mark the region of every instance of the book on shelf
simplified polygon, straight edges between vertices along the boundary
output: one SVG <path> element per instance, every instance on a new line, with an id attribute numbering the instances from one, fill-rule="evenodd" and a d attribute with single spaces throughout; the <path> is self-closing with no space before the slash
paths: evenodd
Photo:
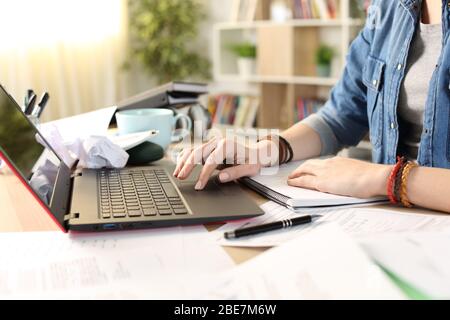
<path id="1" fill-rule="evenodd" d="M 256 120 L 257 113 L 259 106 L 259 100 L 257 97 L 249 96 L 240 96 L 225 94 L 210 97 L 208 100 L 208 110 L 212 117 L 214 124 L 218 124 L 233 125 L 237 127 L 253 127 Z"/>
<path id="2" fill-rule="evenodd" d="M 317 112 L 324 104 L 324 101 L 313 99 L 309 99 L 298 98 L 297 103 L 294 109 L 294 116 L 297 121 L 300 121 L 304 119 L 310 115 Z"/>
<path id="3" fill-rule="evenodd" d="M 293 15 L 294 19 L 320 19 L 324 20 L 337 19 L 339 14 L 339 10 L 338 9 L 339 5 L 338 0 L 292 0 L 293 11 Z"/>

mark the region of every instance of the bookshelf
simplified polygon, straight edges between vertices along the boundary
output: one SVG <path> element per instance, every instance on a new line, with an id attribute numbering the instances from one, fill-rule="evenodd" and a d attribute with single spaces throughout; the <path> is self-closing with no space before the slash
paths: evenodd
<path id="1" fill-rule="evenodd" d="M 299 101 L 309 100 L 322 101 L 327 99 L 331 89 L 337 82 L 345 64 L 345 59 L 350 43 L 356 36 L 364 24 L 364 19 L 359 16 L 354 16 L 353 0 L 332 0 L 338 10 L 333 18 L 313 18 L 291 19 L 283 21 L 272 21 L 270 15 L 270 7 L 273 0 L 252 0 L 257 2 L 257 9 L 254 20 L 221 22 L 214 25 L 213 34 L 213 73 L 215 82 L 236 88 L 241 95 L 244 87 L 257 94 L 260 103 L 257 115 L 257 126 L 263 128 L 286 128 L 298 121 L 298 107 Z M 241 75 L 238 70 L 237 56 L 229 48 L 232 44 L 245 42 L 254 43 L 257 49 L 256 66 L 254 73 Z M 333 48 L 335 55 L 330 76 L 324 77 L 318 75 L 315 60 L 316 49 L 323 44 Z M 292 7 L 298 1 L 292 0 L 285 0 Z M 290 7 L 293 12 L 299 8 Z M 312 3 L 318 0 L 305 0 Z M 228 93 L 234 93 L 229 88 Z"/>

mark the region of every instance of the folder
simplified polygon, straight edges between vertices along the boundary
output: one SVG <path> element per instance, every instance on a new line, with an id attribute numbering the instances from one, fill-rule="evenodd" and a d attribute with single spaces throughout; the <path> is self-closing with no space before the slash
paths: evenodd
<path id="1" fill-rule="evenodd" d="M 199 96 L 208 92 L 207 85 L 199 83 L 177 82 L 172 82 L 147 91 L 127 99 L 118 104 L 118 111 L 145 108 L 154 108 L 179 106 L 183 106 L 198 103 Z"/>

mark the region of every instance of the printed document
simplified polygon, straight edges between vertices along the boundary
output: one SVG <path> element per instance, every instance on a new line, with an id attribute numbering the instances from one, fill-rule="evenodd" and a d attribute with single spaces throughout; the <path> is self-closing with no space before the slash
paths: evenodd
<path id="1" fill-rule="evenodd" d="M 232 268 L 234 264 L 224 250 L 215 243 L 203 226 L 197 227 L 181 227 L 140 231 L 118 232 L 95 234 L 64 234 L 60 232 L 22 233 L 5 233 L 0 235 L 0 298 L 7 299 L 19 298 L 62 299 L 96 298 L 115 299 L 143 299 L 186 298 L 191 289 L 186 283 L 186 279 L 200 277 L 211 273 L 215 274 Z"/>
<path id="2" fill-rule="evenodd" d="M 325 222 L 333 221 L 340 225 L 346 232 L 353 236 L 363 236 L 393 232 L 430 231 L 438 231 L 450 227 L 450 216 L 441 214 L 427 214 L 409 213 L 383 209 L 373 208 L 353 208 L 334 210 L 330 209 L 324 210 L 312 211 L 308 210 L 307 214 L 319 214 L 323 217 L 310 224 L 299 226 L 292 228 L 278 230 L 242 238 L 228 240 L 223 237 L 224 232 L 251 226 L 298 217 L 301 215 L 273 202 L 267 202 L 260 207 L 265 211 L 264 215 L 259 217 L 242 221 L 228 223 L 213 232 L 215 238 L 221 245 L 228 246 L 251 247 L 267 247 L 276 246 L 295 238 L 299 235 L 310 231 Z"/>
<path id="3" fill-rule="evenodd" d="M 404 299 L 403 295 L 387 277 L 379 267 L 375 265 L 356 243 L 337 224 L 329 223 L 320 226 L 304 236 L 296 238 L 280 246 L 266 252 L 226 273 L 219 279 L 214 279 L 213 285 L 211 285 L 198 294 L 198 298 L 227 299 Z"/>

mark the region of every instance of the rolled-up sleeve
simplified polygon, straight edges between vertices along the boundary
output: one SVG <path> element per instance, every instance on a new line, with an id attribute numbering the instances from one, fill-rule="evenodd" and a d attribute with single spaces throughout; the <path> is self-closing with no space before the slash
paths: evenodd
<path id="1" fill-rule="evenodd" d="M 321 116 L 317 114 L 313 114 L 301 121 L 302 124 L 306 125 L 314 130 L 320 137 L 321 142 L 322 146 L 321 151 L 321 156 L 337 153 L 341 147 L 335 136 L 331 127 L 327 123 Z"/>

